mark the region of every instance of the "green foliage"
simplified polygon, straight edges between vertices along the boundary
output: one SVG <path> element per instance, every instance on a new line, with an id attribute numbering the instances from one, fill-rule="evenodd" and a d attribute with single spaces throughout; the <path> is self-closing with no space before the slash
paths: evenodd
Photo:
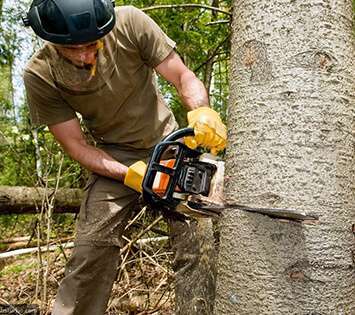
<path id="1" fill-rule="evenodd" d="M 24 214 L 18 215 L 11 214 L 7 215 L 0 215 L 0 231 L 1 239 L 9 239 L 16 236 L 27 236 L 32 235 L 33 239 L 31 240 L 34 241 L 37 237 L 37 233 L 34 233 L 38 227 L 40 215 L 28 214 Z M 61 237 L 65 237 L 72 236 L 74 231 L 75 214 L 53 214 L 51 220 L 51 224 L 52 228 L 49 235 L 50 239 L 56 239 Z M 41 239 L 47 239 L 47 231 L 45 228 L 41 228 L 40 233 Z M 0 245 L 0 252 L 1 250 L 1 243 Z"/>
<path id="2" fill-rule="evenodd" d="M 0 32 L 1 30 L 0 45 L 0 64 L 12 65 L 14 61 L 14 59 L 19 53 L 21 49 L 21 38 L 19 33 L 17 29 L 12 26 L 18 25 L 19 19 L 25 7 L 25 3 L 22 1 L 18 1 L 18 5 L 10 8 L 4 8 L 1 17 L 1 25 Z"/>
<path id="3" fill-rule="evenodd" d="M 19 260 L 15 263 L 7 266 L 6 265 L 4 269 L 0 271 L 0 277 L 15 277 L 17 276 L 24 271 L 28 270 L 35 267 L 36 266 L 36 262 L 33 260 L 30 262 L 22 262 L 22 260 Z"/>
<path id="4" fill-rule="evenodd" d="M 67 156 L 63 156 L 62 150 L 52 137 L 47 128 L 38 129 L 37 148 L 40 151 L 36 153 L 36 146 L 34 137 L 29 125 L 24 125 L 18 124 L 22 127 L 13 126 L 2 130 L 0 133 L 2 135 L 4 144 L 1 145 L 0 156 L 3 162 L 0 166 L 0 185 L 7 185 L 14 186 L 18 185 L 33 186 L 40 184 L 45 180 L 49 187 L 55 187 L 58 174 L 58 168 L 61 164 L 61 171 L 59 182 L 59 187 L 71 187 L 76 188 L 82 186 L 84 181 L 81 167 Z M 36 169 L 36 162 L 39 158 L 42 162 L 41 166 L 42 174 L 42 178 L 39 178 Z"/>
<path id="5" fill-rule="evenodd" d="M 6 65 L 0 63 L 0 108 L 2 109 L 3 115 L 11 110 L 12 106 L 12 94 L 11 75 L 10 66 Z"/>
<path id="6" fill-rule="evenodd" d="M 32 235 L 34 227 L 35 217 L 29 214 L 21 215 L 13 215 L 0 215 L 0 231 L 1 239 L 5 239 L 15 237 L 13 236 Z"/>

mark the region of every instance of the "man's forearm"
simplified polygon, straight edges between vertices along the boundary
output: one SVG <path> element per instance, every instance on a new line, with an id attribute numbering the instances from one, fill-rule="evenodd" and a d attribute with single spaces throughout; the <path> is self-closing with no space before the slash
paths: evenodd
<path id="1" fill-rule="evenodd" d="M 66 150 L 69 155 L 83 166 L 91 171 L 103 176 L 113 178 L 119 181 L 123 182 L 127 171 L 127 167 L 114 159 L 108 154 L 102 150 L 93 146 L 89 145 L 85 143 L 81 143 L 73 150 Z"/>
<path id="2" fill-rule="evenodd" d="M 185 106 L 188 110 L 193 110 L 199 107 L 204 106 L 209 106 L 209 99 L 207 91 L 205 87 L 201 81 L 197 78 L 193 72 L 187 70 L 181 77 L 179 86 L 176 87 L 180 97 L 183 102 Z"/>

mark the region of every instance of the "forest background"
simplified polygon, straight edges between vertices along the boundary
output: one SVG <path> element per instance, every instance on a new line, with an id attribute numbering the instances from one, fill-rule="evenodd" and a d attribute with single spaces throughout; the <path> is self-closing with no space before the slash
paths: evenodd
<path id="1" fill-rule="evenodd" d="M 21 18 L 29 7 L 31 0 L 10 1 L 0 0 L 0 180 L 0 186 L 19 186 L 52 188 L 56 187 L 69 188 L 82 188 L 85 184 L 87 172 L 65 154 L 54 140 L 47 127 L 32 128 L 21 75 L 27 60 L 43 44 L 30 30 L 22 27 Z M 228 95 L 228 72 L 230 49 L 229 43 L 231 11 L 231 0 L 191 1 L 187 3 L 181 0 L 169 1 L 150 1 L 134 0 L 132 1 L 116 1 L 116 5 L 133 5 L 146 11 L 177 44 L 177 51 L 187 66 L 194 71 L 204 83 L 209 92 L 211 106 L 221 113 L 224 120 L 226 116 Z M 47 243 L 59 238 L 71 237 L 74 231 L 76 214 L 47 214 L 42 212 L 37 214 L 20 214 L 0 215 L 0 240 L 26 238 L 26 247 L 35 241 L 39 244 Z M 41 291 L 39 280 L 45 271 L 43 263 L 35 260 L 40 258 L 33 256 L 30 260 L 17 258 L 10 262 L 0 264 L 0 304 L 21 302 L 32 303 L 37 299 L 41 301 L 42 306 L 50 305 L 51 299 L 46 292 Z M 186 113 L 182 106 L 174 88 L 165 81 L 159 78 L 159 84 L 164 96 L 181 126 L 186 126 Z M 19 282 L 25 283 L 32 279 L 37 288 L 22 287 L 22 293 L 18 291 Z M 5 251 L 11 249 L 8 244 L 0 244 L 0 250 Z M 161 230 L 167 230 L 163 224 Z"/>

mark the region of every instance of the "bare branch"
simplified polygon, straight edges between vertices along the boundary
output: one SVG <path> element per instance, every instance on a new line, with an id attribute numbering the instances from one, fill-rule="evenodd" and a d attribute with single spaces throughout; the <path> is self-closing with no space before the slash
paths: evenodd
<path id="1" fill-rule="evenodd" d="M 212 11 L 222 13 L 231 16 L 233 15 L 230 12 L 211 6 L 200 4 L 173 4 L 171 5 L 159 5 L 143 8 L 141 8 L 141 10 L 146 12 L 149 11 L 161 9 L 165 9 L 182 8 L 182 9 L 189 8 L 195 8 L 211 10 Z"/>
<path id="2" fill-rule="evenodd" d="M 207 59 L 206 61 L 205 61 L 194 69 L 192 70 L 195 72 L 197 72 L 199 70 L 211 60 L 216 56 L 218 55 L 219 50 L 229 38 L 229 36 L 226 36 L 215 48 Z"/>
<path id="3" fill-rule="evenodd" d="M 205 24 L 205 26 L 210 26 L 224 24 L 229 24 L 230 22 L 230 20 L 218 20 L 216 21 L 210 22 Z"/>
<path id="4" fill-rule="evenodd" d="M 163 216 L 161 214 L 156 220 L 152 222 L 149 226 L 142 231 L 132 240 L 122 248 L 120 252 L 122 254 L 128 249 L 142 236 L 146 233 L 151 230 L 151 228 L 161 221 L 163 218 Z"/>
<path id="5" fill-rule="evenodd" d="M 28 248 L 20 249 L 2 253 L 0 255 L 0 259 L 3 259 L 20 255 L 34 253 L 38 252 L 39 250 L 42 252 L 54 251 L 58 249 L 59 247 L 60 246 L 56 245 L 47 246 L 46 245 L 41 247 Z M 74 242 L 69 242 L 67 243 L 62 245 L 65 249 L 74 247 Z"/>

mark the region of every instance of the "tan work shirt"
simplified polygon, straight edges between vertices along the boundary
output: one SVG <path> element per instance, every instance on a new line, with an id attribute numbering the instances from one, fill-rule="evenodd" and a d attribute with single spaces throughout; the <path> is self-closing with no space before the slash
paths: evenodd
<path id="1" fill-rule="evenodd" d="M 123 148 L 144 149 L 151 148 L 165 135 L 174 130 L 177 126 L 176 122 L 158 90 L 153 68 L 158 65 L 173 51 L 175 44 L 159 27 L 156 23 L 141 11 L 131 6 L 124 6 L 115 9 L 117 22 L 112 31 L 103 38 L 104 48 L 99 50 L 98 54 L 96 75 L 90 79 L 90 69 L 80 69 L 59 55 L 54 47 L 48 43 L 31 58 L 24 72 L 24 79 L 32 123 L 36 125 L 52 125 L 75 118 L 77 112 L 81 114 L 85 124 L 98 144 L 117 144 Z"/>

